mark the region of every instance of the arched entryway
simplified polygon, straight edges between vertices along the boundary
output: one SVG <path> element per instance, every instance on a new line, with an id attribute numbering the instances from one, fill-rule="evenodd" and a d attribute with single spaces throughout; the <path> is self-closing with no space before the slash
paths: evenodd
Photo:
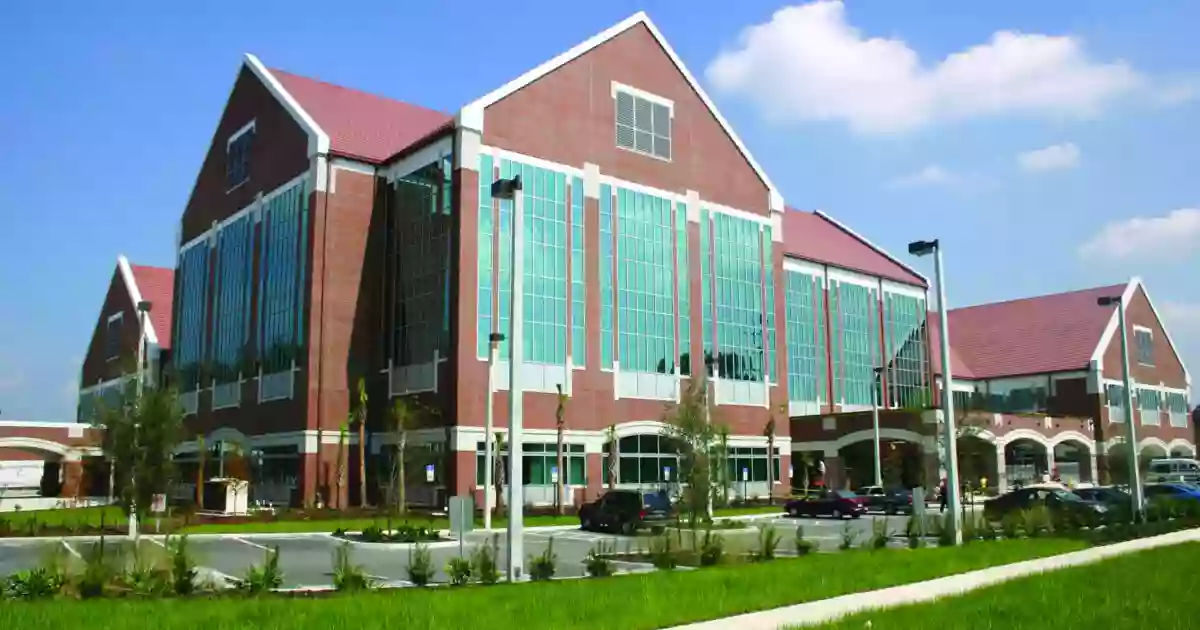
<path id="1" fill-rule="evenodd" d="M 959 476 L 962 484 L 967 485 L 972 489 L 980 489 L 986 487 L 995 487 L 998 482 L 997 452 L 995 444 L 984 436 L 978 435 L 963 435 L 958 438 L 957 445 Z"/>
<path id="2" fill-rule="evenodd" d="M 927 438 L 916 432 L 896 429 L 880 429 L 880 469 L 883 485 L 888 486 L 916 487 L 928 483 L 927 479 L 931 474 L 926 463 Z M 874 431 L 859 431 L 837 439 L 837 454 L 836 461 L 826 455 L 824 464 L 828 475 L 834 486 L 856 488 L 875 484 Z"/>
<path id="3" fill-rule="evenodd" d="M 1005 475 L 1009 488 L 1040 482 L 1050 474 L 1048 456 L 1048 445 L 1042 441 L 1028 437 L 1018 437 L 1006 442 L 1004 449 L 1005 455 Z"/>
<path id="4" fill-rule="evenodd" d="M 1053 456 L 1053 467 L 1051 471 L 1051 477 L 1069 485 L 1076 485 L 1080 483 L 1096 483 L 1093 472 L 1094 450 L 1093 443 L 1085 435 L 1071 433 L 1057 436 L 1052 442 Z"/>
<path id="5" fill-rule="evenodd" d="M 1196 449 L 1194 445 L 1185 440 L 1178 439 L 1172 441 L 1169 445 L 1170 456 L 1178 458 L 1196 458 Z"/>

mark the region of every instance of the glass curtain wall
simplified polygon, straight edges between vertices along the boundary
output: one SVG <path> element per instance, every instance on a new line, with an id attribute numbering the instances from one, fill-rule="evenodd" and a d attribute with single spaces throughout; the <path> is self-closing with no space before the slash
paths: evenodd
<path id="1" fill-rule="evenodd" d="M 251 213 L 246 213 L 234 221 L 222 227 L 217 235 L 215 256 L 216 276 L 214 310 L 213 315 L 212 376 L 216 384 L 237 381 L 242 373 L 250 372 L 245 347 L 249 333 L 251 292 L 253 283 L 253 254 L 254 218 Z"/>
<path id="2" fill-rule="evenodd" d="M 785 289 L 788 391 L 790 401 L 818 404 L 826 398 L 827 378 L 826 352 L 824 338 L 824 292 L 821 278 L 788 269 L 785 273 Z"/>
<path id="3" fill-rule="evenodd" d="M 887 406 L 898 408 L 924 407 L 932 403 L 929 393 L 929 373 L 927 331 L 927 307 L 924 299 L 912 296 L 884 291 L 884 304 L 885 354 L 887 358 Z"/>
<path id="4" fill-rule="evenodd" d="M 771 237 L 761 222 L 722 213 L 702 211 L 701 238 L 702 307 L 704 311 L 704 339 L 706 362 L 716 366 L 719 378 L 762 383 L 769 375 L 766 366 L 774 352 L 768 348 L 774 335 L 774 317 L 767 314 L 768 302 L 773 305 L 773 291 L 765 290 L 766 283 L 772 280 L 769 263 L 770 249 L 764 246 L 764 233 L 768 242 Z"/>
<path id="5" fill-rule="evenodd" d="M 303 318 L 309 194 L 307 179 L 304 179 L 284 189 L 275 192 L 263 202 L 260 235 L 258 322 L 258 353 L 264 374 L 290 370 L 304 341 Z"/>
<path id="6" fill-rule="evenodd" d="M 452 234 L 451 201 L 448 182 L 449 160 L 439 160 L 392 182 L 389 198 L 389 234 L 388 243 L 390 266 L 390 358 L 397 367 L 432 363 L 436 353 L 448 357 L 450 327 L 448 290 Z"/>
<path id="7" fill-rule="evenodd" d="M 180 392 L 190 392 L 199 389 L 200 367 L 202 363 L 207 312 L 207 301 L 209 249 L 207 241 L 201 241 L 191 246 L 180 254 L 177 273 L 178 277 L 174 322 L 173 356 Z"/>
<path id="8" fill-rule="evenodd" d="M 672 296 L 675 281 L 673 240 L 675 234 L 673 210 L 670 200 L 648 194 L 617 188 L 617 203 L 616 256 L 618 357 L 622 371 L 666 374 L 674 372 L 676 323 Z"/>
<path id="9" fill-rule="evenodd" d="M 877 291 L 860 285 L 831 279 L 829 283 L 830 316 L 835 328 L 832 347 L 833 398 L 838 404 L 868 406 L 872 405 L 872 392 L 875 386 L 874 367 L 879 364 L 879 328 Z"/>

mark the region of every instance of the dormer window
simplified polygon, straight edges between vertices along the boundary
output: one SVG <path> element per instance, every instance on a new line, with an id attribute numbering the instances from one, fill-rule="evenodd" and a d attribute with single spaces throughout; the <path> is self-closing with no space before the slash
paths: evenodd
<path id="1" fill-rule="evenodd" d="M 255 133 L 255 122 L 252 121 L 230 136 L 227 142 L 227 190 L 232 190 L 248 180 L 250 175 L 250 155 Z"/>
<path id="2" fill-rule="evenodd" d="M 613 83 L 613 96 L 615 100 L 615 112 L 616 143 L 618 147 L 661 159 L 670 161 L 672 154 L 672 135 L 673 101 L 624 85 Z"/>

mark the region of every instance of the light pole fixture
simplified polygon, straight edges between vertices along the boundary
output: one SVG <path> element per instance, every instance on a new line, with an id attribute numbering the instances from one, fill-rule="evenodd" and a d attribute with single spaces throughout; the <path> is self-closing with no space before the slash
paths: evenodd
<path id="1" fill-rule="evenodd" d="M 152 302 L 148 300 L 140 300 L 136 305 L 136 310 L 138 315 L 139 333 L 138 362 L 138 369 L 139 373 L 137 383 L 137 388 L 140 395 L 146 383 L 149 370 L 149 350 L 146 335 L 146 327 L 148 323 L 149 314 L 152 308 Z"/>
<path id="2" fill-rule="evenodd" d="M 1097 298 L 1097 306 L 1106 307 L 1116 306 L 1118 315 L 1124 395 L 1123 403 L 1126 409 L 1126 439 L 1130 453 L 1128 460 L 1132 506 L 1135 517 L 1141 515 L 1144 510 L 1144 494 L 1140 479 L 1139 460 L 1140 452 L 1135 424 L 1137 416 L 1134 407 L 1133 381 L 1131 376 L 1128 352 L 1127 330 L 1124 304 L 1121 296 L 1104 296 Z"/>
<path id="3" fill-rule="evenodd" d="M 879 412 L 880 401 L 877 392 L 882 386 L 881 376 L 884 369 L 879 366 L 873 367 L 874 379 L 871 390 L 872 409 L 873 444 L 874 448 L 874 485 L 882 487 L 883 483 L 882 478 L 881 446 Z M 876 387 L 877 382 L 880 387 Z"/>
<path id="4" fill-rule="evenodd" d="M 509 179 L 501 179 L 493 182 L 491 188 L 493 198 L 510 201 L 512 205 L 510 278 L 511 282 L 510 303 L 509 367 L 510 371 L 509 390 L 509 400 L 508 523 L 506 532 L 508 552 L 508 578 L 511 583 L 523 580 L 523 477 L 522 473 L 523 445 L 523 391 L 519 376 L 522 369 L 523 357 L 523 234 L 524 211 L 522 179 L 518 174 Z"/>
<path id="5" fill-rule="evenodd" d="M 497 497 L 492 497 L 494 468 L 493 459 L 497 454 L 493 452 L 495 374 L 494 367 L 497 360 L 499 344 L 506 338 L 502 333 L 492 332 L 489 336 L 488 383 L 488 393 L 486 409 L 485 445 L 484 498 L 484 530 L 490 530 L 492 525 L 492 511 Z"/>
<path id="6" fill-rule="evenodd" d="M 958 476 L 956 433 L 950 354 L 949 332 L 947 320 L 946 295 L 943 273 L 943 256 L 938 239 L 930 241 L 913 241 L 908 246 L 908 250 L 911 255 L 920 257 L 932 254 L 934 258 L 936 293 L 938 300 L 938 312 L 940 335 L 940 351 L 942 367 L 942 384 L 941 399 L 943 415 L 945 462 L 947 473 L 946 485 L 947 505 L 955 545 L 962 545 L 961 513 L 960 509 L 961 499 Z"/>

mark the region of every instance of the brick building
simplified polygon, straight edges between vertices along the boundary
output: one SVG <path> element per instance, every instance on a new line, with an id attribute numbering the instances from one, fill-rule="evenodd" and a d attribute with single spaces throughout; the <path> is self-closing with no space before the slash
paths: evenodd
<path id="1" fill-rule="evenodd" d="M 1117 306 L 1098 306 L 1099 297 L 1119 297 L 1126 310 L 1131 378 L 1135 384 L 1134 401 L 1139 458 L 1195 455 L 1194 428 L 1187 425 L 1191 379 L 1139 278 L 1124 284 L 955 309 L 949 312 L 952 388 L 960 430 L 959 459 L 963 478 L 977 487 L 984 478 L 1002 490 L 1012 484 L 1056 475 L 1067 481 L 1102 482 L 1126 480 L 1129 453 L 1124 423 L 1131 420 L 1124 399 Z M 792 420 L 792 447 L 812 461 L 823 460 L 835 483 L 865 484 L 874 478 L 871 413 L 832 414 L 824 412 Z M 933 476 L 940 448 L 937 441 L 939 412 L 919 411 L 889 402 L 880 414 L 886 466 L 915 483 L 920 467 L 928 478 Z M 931 370 L 939 384 L 942 372 L 937 350 L 940 336 L 936 325 L 930 327 Z M 925 456 L 925 462 L 912 463 L 914 457 Z M 897 449 L 904 453 L 889 461 Z"/>

